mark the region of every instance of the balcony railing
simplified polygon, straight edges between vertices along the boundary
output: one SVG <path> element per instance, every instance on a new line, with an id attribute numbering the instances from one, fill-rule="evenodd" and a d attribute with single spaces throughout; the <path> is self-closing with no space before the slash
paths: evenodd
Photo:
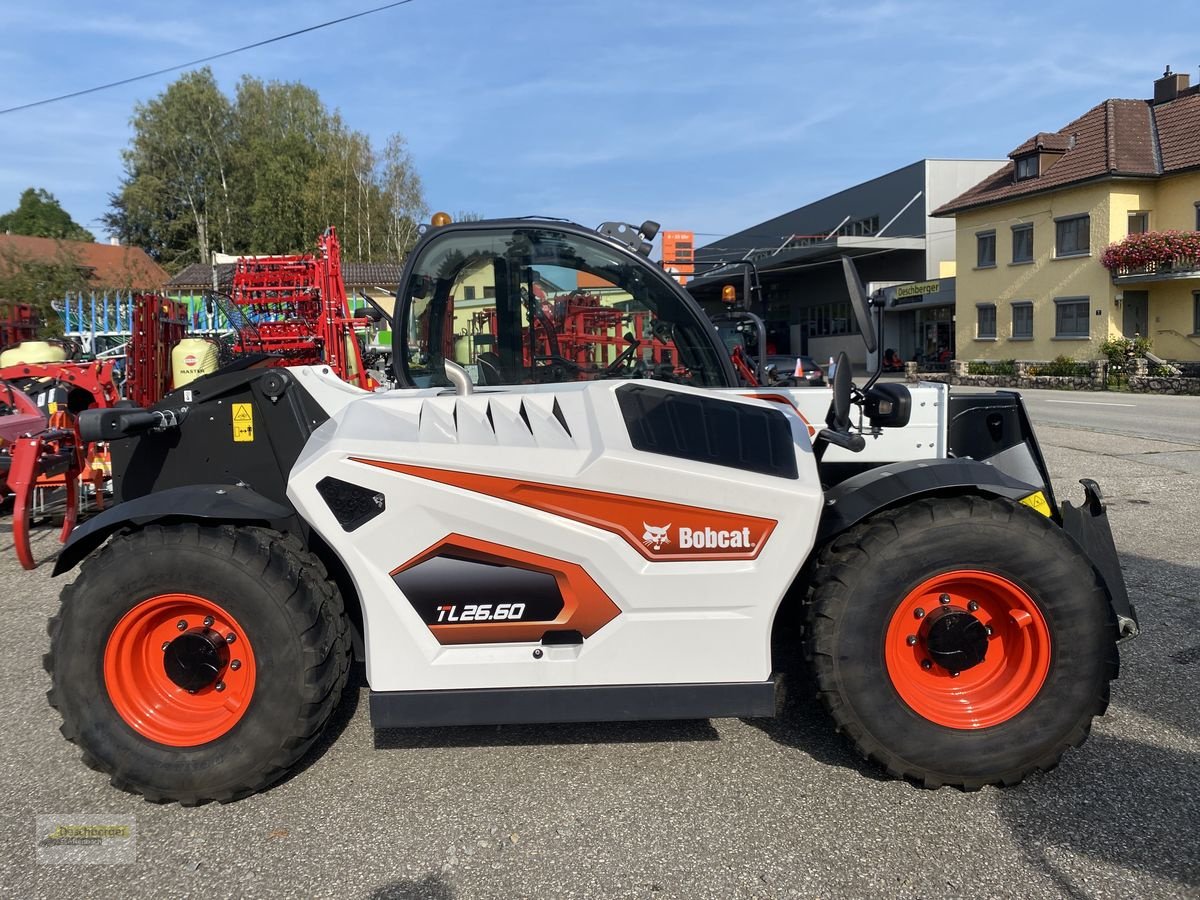
<path id="1" fill-rule="evenodd" d="M 1200 277 L 1200 258 L 1190 257 L 1179 257 L 1166 261 L 1153 261 L 1138 265 L 1120 265 L 1111 271 L 1114 282 L 1124 279 L 1137 278 L 1141 280 L 1170 279 Z"/>
<path id="2" fill-rule="evenodd" d="M 1110 245 L 1103 253 L 1102 264 L 1110 270 L 1113 282 L 1170 280 L 1200 277 L 1200 231 L 1163 231 L 1131 234 L 1121 241 Z"/>

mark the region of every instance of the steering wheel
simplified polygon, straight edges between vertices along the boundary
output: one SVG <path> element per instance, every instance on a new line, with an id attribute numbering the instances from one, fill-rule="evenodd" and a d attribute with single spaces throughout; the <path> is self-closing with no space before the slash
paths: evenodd
<path id="1" fill-rule="evenodd" d="M 629 331 L 623 336 L 629 344 L 612 362 L 598 373 L 598 378 L 607 378 L 616 376 L 630 361 L 642 343 Z"/>

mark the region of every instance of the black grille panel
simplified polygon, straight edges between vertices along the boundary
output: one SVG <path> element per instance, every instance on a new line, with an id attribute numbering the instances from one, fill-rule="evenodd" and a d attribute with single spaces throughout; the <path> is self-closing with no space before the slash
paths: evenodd
<path id="1" fill-rule="evenodd" d="M 618 402 L 633 446 L 637 450 L 791 479 L 798 477 L 794 443 L 790 426 L 784 412 L 711 397 L 674 392 L 651 386 L 629 384 L 617 389 Z"/>
<path id="2" fill-rule="evenodd" d="M 360 486 L 331 477 L 326 477 L 316 484 L 316 488 L 343 529 L 348 532 L 352 532 L 384 511 L 385 507 L 385 499 L 383 494 Z"/>

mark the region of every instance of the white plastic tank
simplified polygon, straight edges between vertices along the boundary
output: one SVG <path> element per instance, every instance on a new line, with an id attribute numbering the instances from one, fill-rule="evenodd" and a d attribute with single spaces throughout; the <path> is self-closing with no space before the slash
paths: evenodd
<path id="1" fill-rule="evenodd" d="M 22 364 L 40 364 L 65 361 L 67 352 L 60 346 L 42 341 L 26 341 L 0 353 L 0 368 Z"/>
<path id="2" fill-rule="evenodd" d="M 204 339 L 184 338 L 172 350 L 173 389 L 177 389 L 204 375 L 214 372 L 218 367 L 218 350 L 214 343 Z"/>

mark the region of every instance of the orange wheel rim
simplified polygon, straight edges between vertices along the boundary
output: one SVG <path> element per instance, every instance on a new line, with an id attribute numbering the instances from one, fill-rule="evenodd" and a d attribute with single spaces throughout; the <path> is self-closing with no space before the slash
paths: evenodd
<path id="1" fill-rule="evenodd" d="M 122 617 L 109 635 L 104 656 L 104 676 L 107 693 L 120 717 L 139 734 L 160 744 L 179 747 L 198 746 L 226 735 L 244 715 L 253 695 L 256 674 L 253 650 L 240 624 L 218 604 L 191 594 L 157 594 L 135 606 Z"/>
<path id="2" fill-rule="evenodd" d="M 1020 714 L 1040 692 L 1050 668 L 1051 636 L 1038 604 L 1014 582 L 995 574 L 973 570 L 956 570 L 927 579 L 906 595 L 894 611 L 886 633 L 884 653 L 888 677 L 901 698 L 915 713 L 937 724 L 956 729 L 977 729 L 1001 724 Z"/>

